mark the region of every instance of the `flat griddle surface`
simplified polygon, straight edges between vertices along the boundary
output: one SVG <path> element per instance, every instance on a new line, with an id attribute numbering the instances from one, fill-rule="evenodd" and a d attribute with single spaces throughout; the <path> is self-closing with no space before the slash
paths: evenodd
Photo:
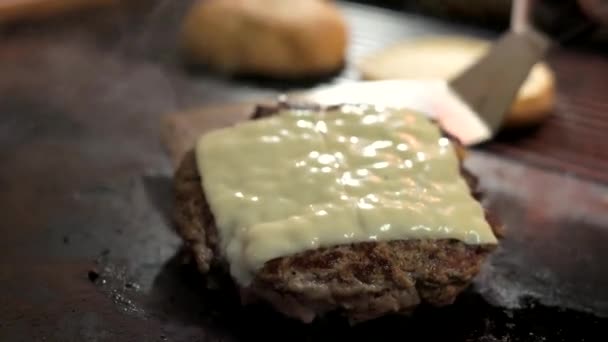
<path id="1" fill-rule="evenodd" d="M 308 327 L 285 319 L 262 307 L 241 308 L 228 287 L 205 291 L 204 279 L 181 260 L 179 239 L 172 232 L 168 218 L 172 165 L 160 141 L 160 118 L 168 113 L 200 105 L 253 99 L 286 90 L 351 80 L 358 77 L 350 65 L 335 78 L 292 84 L 246 79 L 224 79 L 200 70 L 186 70 L 178 63 L 173 36 L 187 1 L 140 1 L 126 7 L 40 24 L 25 24 L 0 29 L 0 229 L 0 341 L 136 341 L 269 340 L 372 339 L 396 334 L 398 339 L 460 341 L 605 341 L 608 310 L 608 147 L 606 140 L 608 59 L 590 52 L 555 50 L 548 59 L 557 72 L 559 99 L 555 115 L 540 128 L 517 136 L 508 135 L 473 152 L 468 165 L 481 177 L 488 203 L 508 226 L 507 238 L 499 251 L 488 263 L 473 287 L 452 307 L 436 310 L 422 308 L 414 318 L 390 317 L 351 328 L 341 320 L 331 317 Z M 355 5 L 343 5 L 352 27 L 351 60 L 393 40 L 425 34 L 459 32 L 492 37 L 492 33 L 383 10 Z M 228 112 L 215 122 L 226 124 L 233 119 Z"/>

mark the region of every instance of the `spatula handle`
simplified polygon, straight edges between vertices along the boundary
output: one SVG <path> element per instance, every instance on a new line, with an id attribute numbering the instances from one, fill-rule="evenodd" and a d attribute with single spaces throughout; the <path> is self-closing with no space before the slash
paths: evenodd
<path id="1" fill-rule="evenodd" d="M 529 29 L 529 20 L 531 9 L 533 4 L 533 0 L 513 0 L 512 4 L 511 17 L 511 30 L 517 33 L 521 33 Z"/>

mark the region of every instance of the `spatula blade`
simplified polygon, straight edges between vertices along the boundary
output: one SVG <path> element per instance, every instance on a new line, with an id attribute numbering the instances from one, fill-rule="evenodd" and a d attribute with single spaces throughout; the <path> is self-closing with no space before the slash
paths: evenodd
<path id="1" fill-rule="evenodd" d="M 523 32 L 509 31 L 496 41 L 485 56 L 462 73 L 449 82 L 450 87 L 486 124 L 493 135 L 499 130 L 506 114 L 521 87 L 533 66 L 542 60 L 550 45 L 550 40 L 542 34 L 533 30 L 527 30 Z"/>

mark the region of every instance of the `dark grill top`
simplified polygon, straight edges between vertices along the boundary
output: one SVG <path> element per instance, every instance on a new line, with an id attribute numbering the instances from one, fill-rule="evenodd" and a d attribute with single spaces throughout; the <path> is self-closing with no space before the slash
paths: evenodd
<path id="1" fill-rule="evenodd" d="M 270 340 L 371 339 L 396 334 L 409 340 L 492 341 L 605 341 L 608 310 L 608 144 L 604 138 L 608 105 L 608 65 L 605 58 L 589 52 L 557 50 L 548 59 L 558 74 L 559 104 L 555 115 L 536 131 L 488 144 L 471 155 L 470 164 L 487 195 L 487 204 L 507 226 L 507 235 L 501 248 L 485 267 L 474 288 L 451 307 L 441 310 L 424 310 L 413 319 L 392 317 L 351 329 L 339 321 L 323 321 L 310 327 L 293 323 L 260 308 L 242 309 L 226 291 L 204 291 L 204 283 L 192 268 L 181 264 L 178 239 L 171 231 L 167 213 L 171 205 L 171 164 L 159 141 L 161 115 L 196 105 L 277 94 L 277 89 L 253 80 L 228 80 L 201 73 L 187 73 L 176 61 L 174 36 L 181 15 L 189 1 L 134 1 L 125 10 L 97 11 L 85 17 L 0 29 L 0 330 L 0 341 L 129 341 Z M 345 4 L 344 9 L 352 29 L 352 59 L 395 40 L 423 34 L 463 32 L 486 36 L 490 33 L 372 8 Z M 352 68 L 348 68 L 331 82 L 357 77 Z M 280 84 L 283 89 L 302 85 Z"/>
<path id="2" fill-rule="evenodd" d="M 558 94 L 557 107 L 552 117 L 536 129 L 517 136 L 504 137 L 501 142 L 493 143 L 487 147 L 490 151 L 531 164 L 607 184 L 608 178 L 608 57 L 581 52 L 558 50 L 551 54 L 549 61 L 556 73 Z"/>

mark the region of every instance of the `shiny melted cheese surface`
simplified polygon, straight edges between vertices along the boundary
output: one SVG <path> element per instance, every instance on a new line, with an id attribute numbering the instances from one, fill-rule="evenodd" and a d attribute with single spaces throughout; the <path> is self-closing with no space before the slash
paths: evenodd
<path id="1" fill-rule="evenodd" d="M 389 109 L 378 110 L 364 106 L 344 106 L 337 110 L 324 111 L 286 110 L 273 117 L 241 123 L 235 126 L 210 132 L 200 137 L 196 147 L 197 164 L 202 178 L 202 186 L 218 227 L 222 250 L 230 263 L 232 276 L 243 285 L 247 285 L 255 272 L 267 261 L 311 249 L 359 242 L 407 239 L 455 239 L 470 244 L 494 244 L 497 240 L 485 218 L 483 209 L 470 193 L 470 189 L 460 174 L 458 157 L 449 140 L 442 137 L 438 127 L 421 114 L 405 110 Z"/>

